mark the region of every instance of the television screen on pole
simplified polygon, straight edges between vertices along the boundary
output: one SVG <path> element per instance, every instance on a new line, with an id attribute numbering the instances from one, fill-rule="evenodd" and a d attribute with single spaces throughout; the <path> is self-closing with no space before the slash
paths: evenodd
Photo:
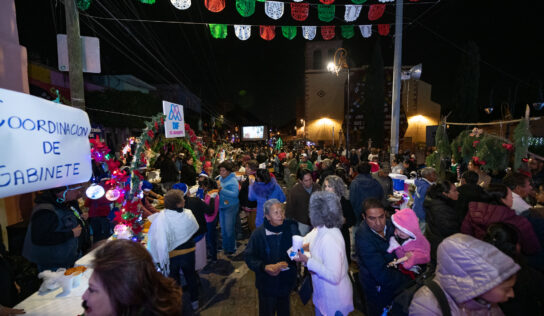
<path id="1" fill-rule="evenodd" d="M 242 129 L 242 141 L 262 140 L 266 140 L 267 138 L 266 127 L 264 126 L 243 126 Z"/>

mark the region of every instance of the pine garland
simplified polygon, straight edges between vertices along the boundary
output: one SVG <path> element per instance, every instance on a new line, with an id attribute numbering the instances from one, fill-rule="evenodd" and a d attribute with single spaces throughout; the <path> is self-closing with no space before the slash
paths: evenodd
<path id="1" fill-rule="evenodd" d="M 531 135 L 529 128 L 529 124 L 527 119 L 522 119 L 514 131 L 514 140 L 515 144 L 514 163 L 514 170 L 518 170 L 521 164 L 522 159 L 526 157 L 528 152 L 529 142 Z"/>

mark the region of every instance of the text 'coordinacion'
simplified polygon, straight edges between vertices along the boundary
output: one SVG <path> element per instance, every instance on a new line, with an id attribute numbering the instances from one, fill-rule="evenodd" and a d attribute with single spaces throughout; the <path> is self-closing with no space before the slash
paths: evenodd
<path id="1" fill-rule="evenodd" d="M 6 127 L 10 129 L 41 132 L 42 131 L 49 134 L 80 136 L 87 137 L 89 132 L 89 127 L 85 127 L 74 123 L 39 119 L 35 120 L 30 118 L 23 118 L 16 116 L 11 116 L 6 119 L 0 118 L 0 128 Z"/>

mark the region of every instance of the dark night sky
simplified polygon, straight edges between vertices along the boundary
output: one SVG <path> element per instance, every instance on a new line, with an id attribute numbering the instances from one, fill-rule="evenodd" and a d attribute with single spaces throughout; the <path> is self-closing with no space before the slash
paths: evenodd
<path id="1" fill-rule="evenodd" d="M 100 37 L 103 74 L 133 74 L 151 83 L 182 82 L 203 99 L 206 107 L 220 112 L 220 104 L 225 102 L 240 105 L 249 109 L 269 124 L 278 126 L 295 117 L 295 102 L 304 100 L 304 45 L 306 41 L 298 31 L 296 38 L 290 41 L 284 38 L 278 28 L 274 40 L 267 42 L 259 37 L 258 28 L 253 27 L 251 38 L 246 41 L 237 40 L 233 28 L 229 26 L 227 39 L 219 40 L 211 37 L 206 25 L 162 24 L 104 20 L 80 16 L 81 34 Z M 422 79 L 433 85 L 433 99 L 440 103 L 449 98 L 455 69 L 468 40 L 478 43 L 482 61 L 480 65 L 480 104 L 488 104 L 493 89 L 493 104 L 508 98 L 508 90 L 518 86 L 518 103 L 534 102 L 535 92 L 544 76 L 544 59 L 540 50 L 544 43 L 541 26 L 539 22 L 542 8 L 538 1 L 443 0 L 436 4 L 405 5 L 403 64 L 408 65 L 423 63 Z M 309 19 L 302 23 L 295 23 L 286 4 L 284 16 L 276 21 L 265 16 L 263 3 L 257 2 L 255 15 L 244 19 L 236 12 L 234 0 L 228 0 L 225 10 L 219 13 L 209 12 L 204 6 L 204 0 L 192 0 L 192 6 L 186 11 L 177 10 L 166 0 L 159 0 L 153 5 L 146 5 L 134 0 L 94 0 L 86 13 L 93 16 L 122 18 L 239 24 L 314 25 L 328 24 L 317 20 L 315 6 L 311 6 Z M 27 48 L 30 56 L 56 67 L 56 33 L 65 33 L 64 7 L 59 0 L 39 1 L 16 0 L 20 43 Z M 357 29 L 355 37 L 344 41 L 344 46 L 349 50 L 352 67 L 367 64 L 377 33 L 370 39 L 363 39 Z M 385 66 L 393 63 L 393 36 L 381 37 Z M 394 6 L 389 5 L 380 23 L 394 23 Z M 342 21 L 344 9 L 338 5 L 335 24 L 348 24 Z M 368 24 L 366 7 L 355 24 Z M 335 0 L 336 4 L 351 3 L 350 1 Z M 247 91 L 246 96 L 240 98 L 240 90 Z M 317 0 L 304 1 L 317 4 Z"/>

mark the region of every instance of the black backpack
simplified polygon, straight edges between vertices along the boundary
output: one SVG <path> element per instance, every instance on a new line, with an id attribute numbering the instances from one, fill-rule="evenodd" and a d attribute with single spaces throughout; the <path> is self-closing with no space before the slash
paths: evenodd
<path id="1" fill-rule="evenodd" d="M 451 316 L 451 310 L 446 295 L 437 283 L 433 281 L 434 273 L 427 274 L 423 272 L 395 297 L 387 313 L 388 316 L 405 316 L 409 315 L 409 308 L 413 297 L 417 290 L 423 286 L 427 286 L 431 291 L 439 303 L 443 316 Z"/>

